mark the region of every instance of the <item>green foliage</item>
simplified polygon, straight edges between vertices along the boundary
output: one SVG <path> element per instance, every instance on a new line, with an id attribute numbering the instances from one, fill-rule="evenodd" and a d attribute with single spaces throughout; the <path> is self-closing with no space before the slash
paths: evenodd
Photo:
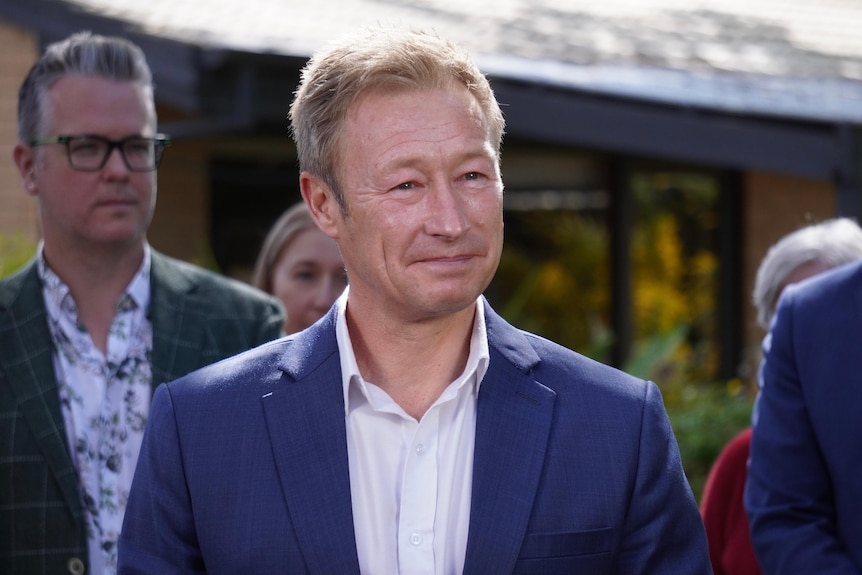
<path id="1" fill-rule="evenodd" d="M 675 372 L 678 368 L 673 363 L 674 357 L 678 354 L 678 350 L 685 344 L 685 339 L 689 327 L 683 323 L 679 323 L 667 333 L 654 335 L 638 342 L 630 358 L 623 367 L 624 371 L 636 376 L 654 380 L 659 378 L 662 374 Z"/>
<path id="2" fill-rule="evenodd" d="M 506 242 L 498 271 L 488 293 L 489 299 L 511 323 L 598 359 L 607 361 L 606 354 L 610 347 L 609 329 L 610 292 L 607 254 L 608 236 L 604 224 L 575 212 L 512 212 L 506 214 Z"/>
<path id="3" fill-rule="evenodd" d="M 695 496 L 699 502 L 711 466 L 725 444 L 750 423 L 752 399 L 745 391 L 742 380 L 734 379 L 727 382 L 698 382 L 695 378 L 696 370 L 687 369 L 679 360 L 689 326 L 681 322 L 668 333 L 649 337 L 638 345 L 624 370 L 637 376 L 655 381 L 661 390 L 666 408 L 679 445 L 682 463 Z"/>
<path id="4" fill-rule="evenodd" d="M 35 243 L 26 239 L 20 234 L 13 235 L 0 235 L 0 277 L 5 277 L 18 269 L 34 256 L 37 247 Z"/>
<path id="5" fill-rule="evenodd" d="M 658 345 L 666 348 L 663 371 L 649 378 L 658 382 L 676 378 L 689 382 L 714 382 L 719 373 L 718 300 L 720 242 L 718 200 L 720 187 L 715 175 L 681 169 L 671 170 L 641 166 L 633 171 L 628 180 L 631 202 L 632 226 L 630 231 L 631 295 L 633 355 L 651 355 L 650 347 Z"/>
<path id="6" fill-rule="evenodd" d="M 737 434 L 749 425 L 753 400 L 742 391 L 742 383 L 738 380 L 731 380 L 725 385 L 715 383 L 683 385 L 679 383 L 661 386 L 671 423 L 679 445 L 683 466 L 696 498 L 700 501 L 708 472 L 722 448 Z"/>

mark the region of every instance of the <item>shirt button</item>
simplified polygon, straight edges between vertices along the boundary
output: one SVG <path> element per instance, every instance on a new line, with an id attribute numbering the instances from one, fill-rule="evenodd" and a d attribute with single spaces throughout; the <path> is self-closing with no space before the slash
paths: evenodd
<path id="1" fill-rule="evenodd" d="M 415 546 L 416 546 L 420 545 L 423 541 L 423 537 L 419 534 L 414 532 L 410 536 L 410 543 Z"/>
<path id="2" fill-rule="evenodd" d="M 422 455 L 426 452 L 426 448 L 424 444 L 421 443 L 416 446 L 416 452 L 418 455 Z"/>
<path id="3" fill-rule="evenodd" d="M 67 562 L 67 569 L 70 574 L 75 575 L 83 575 L 85 572 L 85 567 L 83 562 L 80 558 L 76 557 L 71 557 Z"/>

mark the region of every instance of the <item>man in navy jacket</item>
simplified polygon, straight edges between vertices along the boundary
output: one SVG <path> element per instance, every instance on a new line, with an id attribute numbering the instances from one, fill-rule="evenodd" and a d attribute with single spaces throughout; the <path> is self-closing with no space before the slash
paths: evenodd
<path id="1" fill-rule="evenodd" d="M 301 169 L 300 188 L 319 228 L 339 242 L 350 284 L 329 314 L 307 330 L 207 368 L 162 387 L 156 394 L 120 544 L 120 573 L 453 574 L 457 573 L 710 574 L 704 531 L 657 388 L 505 323 L 481 295 L 497 269 L 503 242 L 502 185 L 499 163 L 504 118 L 487 81 L 464 52 L 431 34 L 374 28 L 312 58 L 290 111 Z"/>
<path id="2" fill-rule="evenodd" d="M 862 572 L 862 394 L 860 375 L 862 371 L 862 264 L 852 263 L 790 287 L 782 294 L 763 364 L 763 385 L 756 406 L 745 503 L 756 556 L 765 574 L 807 574 L 858 575 Z"/>

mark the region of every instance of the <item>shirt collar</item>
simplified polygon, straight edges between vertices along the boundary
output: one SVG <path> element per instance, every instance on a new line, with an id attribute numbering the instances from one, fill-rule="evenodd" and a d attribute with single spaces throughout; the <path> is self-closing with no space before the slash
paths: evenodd
<path id="1" fill-rule="evenodd" d="M 72 309 L 77 316 L 76 308 L 71 296 L 68 285 L 51 269 L 44 257 L 44 242 L 40 241 L 37 250 L 37 268 L 39 277 L 43 285 L 43 291 L 48 299 L 56 302 L 58 309 Z M 125 290 L 125 295 L 132 300 L 138 309 L 148 309 L 150 298 L 151 249 L 149 245 L 145 242 L 143 260 L 139 269 Z"/>
<path id="2" fill-rule="evenodd" d="M 346 310 L 349 292 L 349 285 L 336 302 L 336 337 L 340 358 L 344 397 L 345 415 L 349 414 L 351 409 L 350 400 L 350 390 L 352 384 L 364 389 L 365 383 L 359 370 L 346 322 Z M 470 350 L 464 371 L 454 382 L 459 388 L 469 382 L 473 382 L 473 395 L 478 395 L 479 387 L 484 376 L 487 371 L 489 362 L 489 350 L 483 304 L 481 296 L 475 303 L 475 315 L 470 343 Z M 363 396 L 368 396 L 363 390 Z M 475 372 L 475 378 L 471 377 Z"/>
<path id="3" fill-rule="evenodd" d="M 127 289 L 127 294 L 133 299 L 140 309 L 148 310 L 150 302 L 150 292 L 151 284 L 150 280 L 151 266 L 151 251 L 149 245 L 144 243 L 144 255 L 141 267 L 130 283 Z"/>

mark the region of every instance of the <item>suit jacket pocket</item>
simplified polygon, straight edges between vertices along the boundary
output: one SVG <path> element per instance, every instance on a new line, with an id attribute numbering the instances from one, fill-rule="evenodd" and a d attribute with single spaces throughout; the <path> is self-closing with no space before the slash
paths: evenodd
<path id="1" fill-rule="evenodd" d="M 519 554 L 518 560 L 559 557 L 568 557 L 597 554 L 608 553 L 612 550 L 614 537 L 614 528 L 604 528 L 594 530 L 564 533 L 534 533 L 526 535 Z"/>

